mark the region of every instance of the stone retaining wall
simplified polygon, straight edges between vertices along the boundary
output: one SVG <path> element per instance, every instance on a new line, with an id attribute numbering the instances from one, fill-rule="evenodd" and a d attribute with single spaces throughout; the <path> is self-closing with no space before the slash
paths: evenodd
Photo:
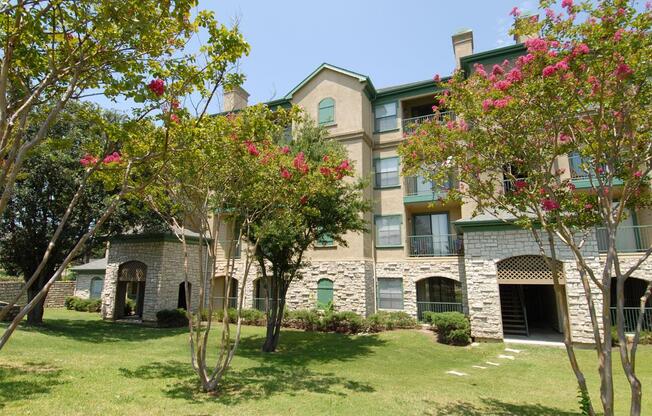
<path id="1" fill-rule="evenodd" d="M 45 307 L 64 307 L 65 298 L 74 295 L 75 285 L 75 281 L 58 281 L 54 283 L 49 292 L 45 302 Z M 23 286 L 23 282 L 0 282 L 0 301 L 9 302 L 19 293 Z M 24 294 L 18 303 L 22 305 L 26 303 L 27 299 Z"/>
<path id="2" fill-rule="evenodd" d="M 0 282 L 0 301 L 11 302 L 18 294 L 23 286 L 23 282 L 18 281 L 14 282 L 10 281 L 8 282 Z M 23 295 L 18 304 L 22 304 L 26 303 L 26 297 L 27 296 Z"/>

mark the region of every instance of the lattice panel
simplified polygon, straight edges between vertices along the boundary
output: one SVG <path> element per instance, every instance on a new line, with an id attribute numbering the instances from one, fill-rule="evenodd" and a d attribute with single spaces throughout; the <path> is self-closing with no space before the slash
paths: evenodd
<path id="1" fill-rule="evenodd" d="M 146 279 L 146 266 L 144 263 L 136 261 L 133 261 L 122 264 L 119 268 L 118 279 L 120 281 L 131 281 L 144 282 Z"/>
<path id="2" fill-rule="evenodd" d="M 497 263 L 497 275 L 499 280 L 504 281 L 518 283 L 517 281 L 544 281 L 553 282 L 552 271 L 542 256 L 532 255 L 525 255 L 507 258 Z M 557 261 L 558 276 L 561 282 L 563 282 L 563 262 Z"/>

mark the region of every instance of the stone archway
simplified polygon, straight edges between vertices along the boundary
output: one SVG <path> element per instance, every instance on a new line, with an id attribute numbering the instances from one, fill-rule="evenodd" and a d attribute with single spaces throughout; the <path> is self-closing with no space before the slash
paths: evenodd
<path id="1" fill-rule="evenodd" d="M 456 280 L 441 276 L 431 276 L 415 281 L 417 302 L 417 318 L 421 321 L 423 313 L 428 311 L 433 312 L 463 312 L 462 295 L 462 288 L 460 283 Z"/>
<path id="2" fill-rule="evenodd" d="M 624 281 L 624 319 L 626 332 L 634 332 L 637 325 L 640 312 L 640 301 L 646 290 L 649 283 L 648 281 L 635 277 L 630 277 Z M 613 277 L 611 286 L 610 307 L 610 314 L 612 322 L 615 326 L 617 319 L 616 309 L 617 293 L 616 279 Z M 652 298 L 649 298 L 645 306 L 642 324 L 642 330 L 647 331 L 652 331 Z"/>
<path id="3" fill-rule="evenodd" d="M 131 316 L 142 318 L 144 305 L 145 287 L 147 271 L 147 266 L 143 263 L 139 261 L 128 261 L 120 265 L 118 269 L 118 274 L 115 303 L 114 315 L 116 319 Z M 128 299 L 135 303 L 135 307 L 131 311 L 126 306 Z"/>

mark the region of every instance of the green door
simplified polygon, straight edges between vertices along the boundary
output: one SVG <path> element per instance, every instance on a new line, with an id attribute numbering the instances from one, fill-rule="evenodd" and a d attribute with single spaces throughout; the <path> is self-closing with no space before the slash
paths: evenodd
<path id="1" fill-rule="evenodd" d="M 329 303 L 333 301 L 333 281 L 326 279 L 322 279 L 318 281 L 317 292 L 317 304 L 318 308 L 325 308 Z"/>

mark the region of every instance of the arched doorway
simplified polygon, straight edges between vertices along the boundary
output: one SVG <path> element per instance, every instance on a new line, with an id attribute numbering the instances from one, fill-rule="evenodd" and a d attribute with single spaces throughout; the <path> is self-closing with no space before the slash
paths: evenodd
<path id="1" fill-rule="evenodd" d="M 417 305 L 417 318 L 422 321 L 424 312 L 449 312 L 454 311 L 459 312 L 463 312 L 462 303 L 462 290 L 459 282 L 449 278 L 437 276 L 432 276 L 420 280 L 416 282 Z"/>
<path id="2" fill-rule="evenodd" d="M 118 271 L 118 279 L 116 293 L 114 316 L 115 318 L 132 317 L 142 318 L 144 303 L 146 276 L 147 267 L 144 263 L 137 261 L 129 261 L 120 265 Z M 132 304 L 136 304 L 134 308 L 128 306 Z"/>
<path id="3" fill-rule="evenodd" d="M 552 271 L 544 257 L 537 255 L 523 255 L 503 259 L 496 264 L 500 296 L 501 313 L 504 335 L 529 336 L 535 335 L 539 337 L 551 336 L 556 338 L 558 333 L 562 332 L 562 323 L 559 311 L 559 307 L 554 289 Z M 563 268 L 563 262 L 556 260 L 556 266 L 558 278 L 561 284 L 565 283 Z"/>
<path id="4" fill-rule="evenodd" d="M 641 278 L 631 277 L 624 281 L 624 310 L 625 332 L 634 332 L 636 328 L 637 323 L 640 312 L 640 301 L 646 290 L 649 283 Z M 645 306 L 644 315 L 642 326 L 642 330 L 647 331 L 652 331 L 652 298 L 649 298 Z M 617 300 L 616 293 L 617 295 L 616 279 L 614 278 L 611 285 L 610 310 L 612 323 L 615 325 L 617 318 L 616 312 Z"/>
<path id="5" fill-rule="evenodd" d="M 226 301 L 229 308 L 236 308 L 238 299 L 238 287 L 239 281 L 235 278 L 232 277 L 230 287 L 227 295 L 227 279 L 223 276 L 218 276 L 214 278 L 213 285 L 213 309 L 222 309 Z"/>
<path id="6" fill-rule="evenodd" d="M 178 299 L 177 308 L 184 309 L 188 309 L 186 293 L 190 294 L 192 293 L 192 285 L 189 281 L 187 284 L 188 291 L 186 292 L 186 285 L 185 281 L 179 284 L 178 293 Z"/>

